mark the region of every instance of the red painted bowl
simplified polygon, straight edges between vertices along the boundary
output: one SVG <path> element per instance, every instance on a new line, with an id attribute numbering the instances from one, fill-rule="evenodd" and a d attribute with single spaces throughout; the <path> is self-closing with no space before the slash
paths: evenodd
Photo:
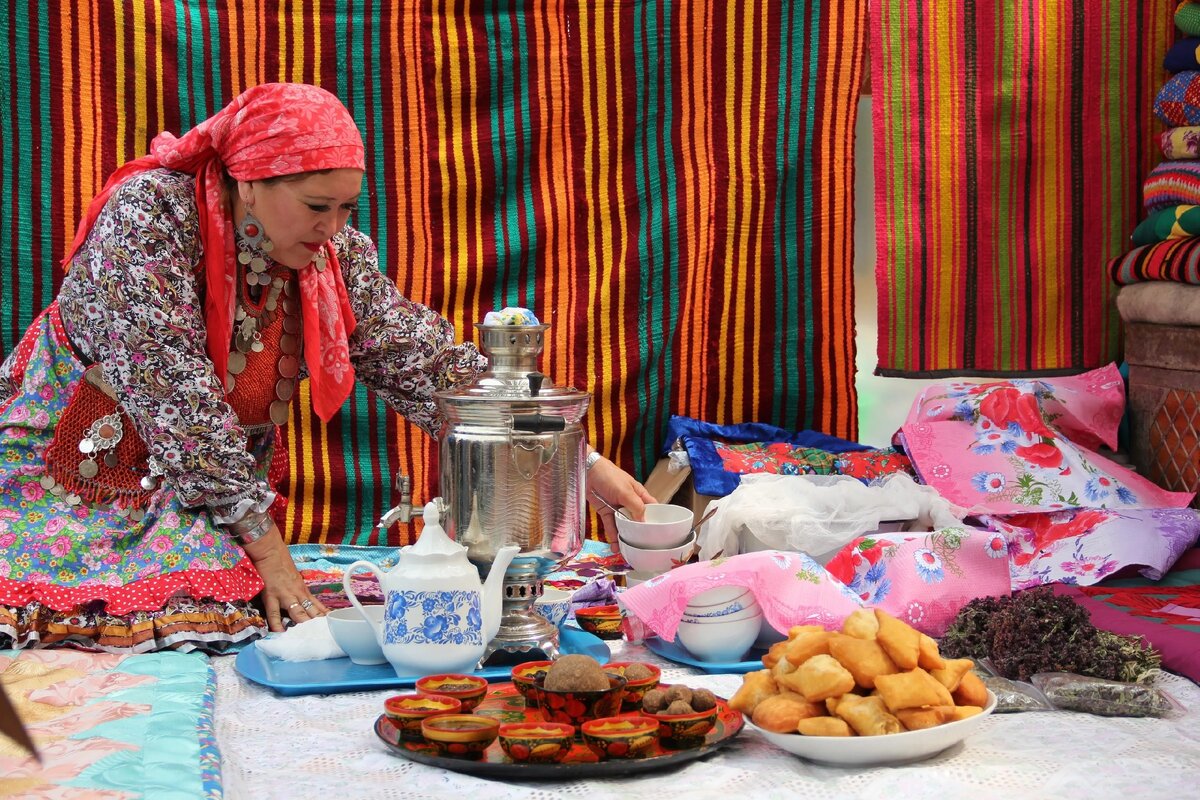
<path id="1" fill-rule="evenodd" d="M 533 763 L 553 763 L 562 761 L 571 750 L 576 732 L 575 727 L 567 724 L 548 722 L 523 722 L 501 724 L 499 728 L 499 738 L 501 747 L 506 754 L 515 761 Z"/>
<path id="2" fill-rule="evenodd" d="M 420 726 L 425 740 L 434 746 L 440 755 L 462 758 L 478 758 L 498 736 L 499 721 L 493 718 L 466 714 L 452 714 L 425 719 Z"/>
<path id="3" fill-rule="evenodd" d="M 545 660 L 538 660 L 524 663 L 513 667 L 511 671 L 511 678 L 514 686 L 518 692 L 524 699 L 527 707 L 532 708 L 537 708 L 536 698 L 532 694 L 535 683 L 536 677 L 539 672 L 546 673 L 553 664 L 553 661 Z"/>
<path id="4" fill-rule="evenodd" d="M 578 609 L 575 613 L 576 622 L 580 628 L 602 639 L 614 640 L 622 638 L 622 618 L 619 607 L 615 605 L 605 605 Z"/>
<path id="5" fill-rule="evenodd" d="M 440 715 L 460 713 L 462 705 L 458 699 L 439 695 L 409 693 L 390 697 L 385 700 L 385 714 L 395 722 L 402 739 L 412 741 L 424 741 L 420 726 L 423 720 Z"/>
<path id="6" fill-rule="evenodd" d="M 477 676 L 464 674 L 437 674 L 420 678 L 415 683 L 415 688 L 419 693 L 440 695 L 457 698 L 461 703 L 461 711 L 469 714 L 484 698 L 488 685 L 486 680 Z"/>
<path id="7" fill-rule="evenodd" d="M 610 683 L 609 689 L 589 691 L 555 690 L 546 689 L 540 680 L 535 684 L 533 692 L 538 704 L 538 711 L 545 721 L 564 723 L 579 727 L 585 722 L 603 717 L 616 716 L 620 711 L 626 683 L 624 678 L 606 673 Z"/>
<path id="8" fill-rule="evenodd" d="M 583 741 L 600 759 L 624 759 L 644 757 L 653 751 L 657 742 L 659 727 L 658 721 L 644 716 L 627 716 L 595 719 L 584 723 L 581 728 Z"/>

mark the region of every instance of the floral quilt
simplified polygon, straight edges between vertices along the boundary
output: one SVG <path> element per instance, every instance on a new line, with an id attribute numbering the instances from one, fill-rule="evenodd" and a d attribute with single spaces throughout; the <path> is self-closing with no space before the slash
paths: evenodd
<path id="1" fill-rule="evenodd" d="M 1115 364 L 1080 375 L 1049 380 L 1010 380 L 992 383 L 950 382 L 929 387 L 916 401 L 900 431 L 905 451 L 923 482 L 934 487 L 950 502 L 979 514 L 1021 514 L 1082 508 L 1115 509 L 1187 507 L 1193 494 L 1165 491 L 1145 478 L 1095 452 L 1102 444 L 1115 449 L 1117 428 L 1124 409 L 1124 384 Z"/>

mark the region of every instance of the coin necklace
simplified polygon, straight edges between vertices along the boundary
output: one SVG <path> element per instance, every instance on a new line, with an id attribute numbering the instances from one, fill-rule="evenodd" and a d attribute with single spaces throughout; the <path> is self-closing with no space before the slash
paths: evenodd
<path id="1" fill-rule="evenodd" d="M 290 276 L 272 275 L 266 258 L 250 250 L 249 244 L 237 235 L 239 265 L 245 270 L 244 281 L 238 285 L 238 306 L 235 314 L 233 347 L 227 363 L 226 380 L 226 394 L 231 393 L 247 364 L 246 353 L 263 351 L 261 332 L 270 326 L 282 308 L 284 314 L 275 387 L 275 399 L 270 403 L 269 416 L 275 425 L 284 425 L 289 419 L 289 403 L 294 393 L 296 380 L 299 373 L 300 329 L 297 282 Z M 268 239 L 261 244 L 263 250 L 269 253 L 274 246 Z M 266 287 L 266 298 L 261 297 Z"/>

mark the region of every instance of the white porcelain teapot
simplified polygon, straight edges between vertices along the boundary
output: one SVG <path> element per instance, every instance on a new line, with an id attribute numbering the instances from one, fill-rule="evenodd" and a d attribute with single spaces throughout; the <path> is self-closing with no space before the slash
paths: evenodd
<path id="1" fill-rule="evenodd" d="M 382 624 L 371 622 L 385 656 L 399 677 L 473 671 L 499 628 L 502 612 L 502 589 L 505 570 L 521 548 L 515 544 L 498 550 L 486 583 L 481 583 L 478 570 L 468 561 L 466 549 L 450 539 L 441 525 L 439 505 L 435 500 L 424 507 L 424 528 L 415 544 L 401 548 L 398 563 L 387 573 L 368 561 L 357 561 L 345 570 L 344 588 L 351 603 L 362 612 L 362 606 L 351 585 L 351 575 L 360 568 L 373 572 L 379 580 L 385 598 Z"/>

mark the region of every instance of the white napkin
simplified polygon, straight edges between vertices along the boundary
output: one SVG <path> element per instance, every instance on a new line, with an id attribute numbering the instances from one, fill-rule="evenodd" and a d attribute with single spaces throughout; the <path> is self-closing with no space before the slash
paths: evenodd
<path id="1" fill-rule="evenodd" d="M 286 661 L 302 661 L 321 660 L 346 657 L 346 653 L 340 648 L 333 638 L 329 628 L 328 620 L 324 617 L 315 617 L 290 627 L 281 633 L 273 634 L 257 642 L 257 648 L 266 655 Z"/>

